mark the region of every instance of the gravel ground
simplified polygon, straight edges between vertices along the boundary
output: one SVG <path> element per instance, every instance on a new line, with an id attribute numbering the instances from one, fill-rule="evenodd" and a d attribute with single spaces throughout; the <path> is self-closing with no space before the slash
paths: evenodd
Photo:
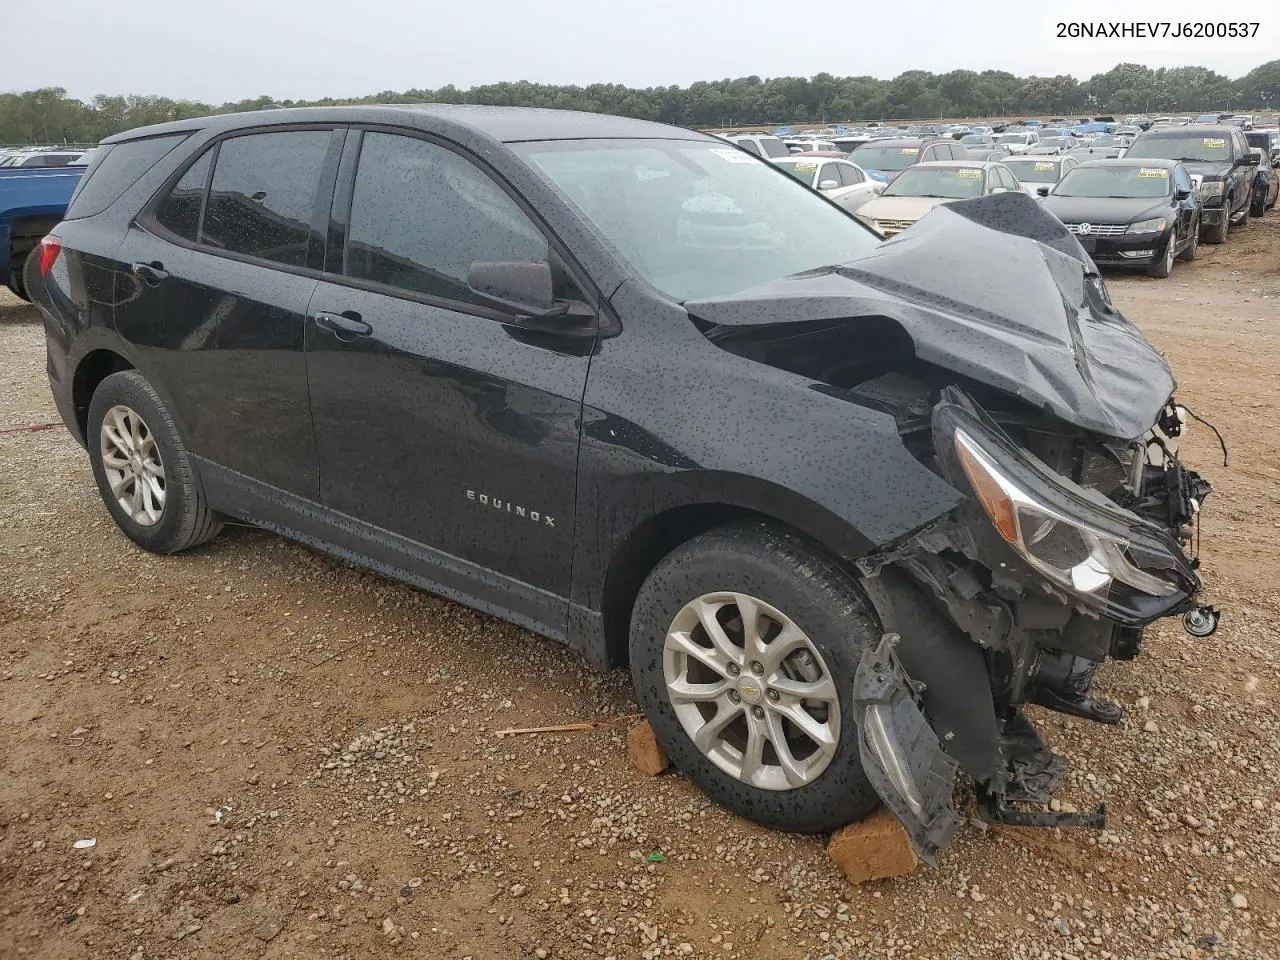
<path id="1" fill-rule="evenodd" d="M 1280 396 L 1280 213 L 1254 224 L 1164 281 L 1113 277 L 1114 299 L 1174 361 L 1184 400 L 1225 430 L 1233 464 L 1224 470 L 1209 431 L 1195 428 L 1183 451 L 1217 483 L 1202 529 L 1208 596 L 1227 610 L 1223 628 L 1210 640 L 1192 640 L 1173 623 L 1155 628 L 1139 661 L 1105 667 L 1098 683 L 1131 711 L 1119 730 L 1037 712 L 1047 739 L 1073 763 L 1062 806 L 1109 805 L 1105 833 L 988 828 L 971 819 L 936 869 L 851 889 L 825 855 L 822 839 L 775 834 L 727 815 L 674 774 L 645 779 L 626 764 L 624 733 L 636 708 L 625 673 L 597 676 L 570 652 L 518 629 L 249 528 L 233 527 L 203 549 L 164 559 L 139 552 L 115 530 L 98 500 L 85 456 L 62 429 L 12 431 L 57 420 L 43 376 L 43 336 L 32 309 L 0 296 L 0 432 L 0 597 L 0 958 L 242 957 L 652 958 L 668 956 L 778 958 L 1271 958 L 1280 957 L 1280 765 L 1276 643 L 1280 625 L 1280 451 L 1273 418 Z M 583 720 L 612 721 L 587 734 L 499 737 L 502 728 Z"/>

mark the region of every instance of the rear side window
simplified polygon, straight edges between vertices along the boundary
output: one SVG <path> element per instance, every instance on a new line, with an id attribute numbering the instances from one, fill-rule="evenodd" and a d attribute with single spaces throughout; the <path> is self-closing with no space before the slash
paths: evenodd
<path id="1" fill-rule="evenodd" d="M 291 266 L 306 266 L 312 218 L 331 132 L 327 130 L 277 132 L 239 136 L 222 141 L 217 154 L 210 191 L 199 236 L 199 242 L 230 252 Z"/>
<path id="2" fill-rule="evenodd" d="M 126 191 L 145 173 L 189 135 L 182 133 L 111 144 L 100 148 L 82 177 L 68 209 L 65 219 L 76 219 L 94 216 L 107 208 Z"/>
<path id="3" fill-rule="evenodd" d="M 741 140 L 736 141 L 738 146 L 742 149 L 757 156 L 761 156 L 761 152 L 759 147 L 754 140 Z"/>
<path id="4" fill-rule="evenodd" d="M 157 223 L 177 236 L 194 243 L 198 237 L 202 208 L 212 160 L 213 151 L 209 149 L 183 175 L 156 207 L 154 217 Z"/>
<path id="5" fill-rule="evenodd" d="M 548 241 L 519 207 L 489 176 L 469 161 L 442 146 L 419 139 L 391 134 L 365 133 L 353 188 L 344 273 L 348 276 L 448 300 L 486 304 L 485 300 L 471 293 L 467 280 L 473 261 L 548 261 Z"/>

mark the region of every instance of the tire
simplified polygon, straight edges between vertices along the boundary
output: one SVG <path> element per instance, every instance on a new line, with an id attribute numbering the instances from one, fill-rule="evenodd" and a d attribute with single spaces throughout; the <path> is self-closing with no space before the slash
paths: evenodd
<path id="1" fill-rule="evenodd" d="M 854 674 L 864 649 L 878 641 L 882 631 L 874 609 L 852 575 L 803 539 L 762 521 L 733 523 L 706 533 L 680 546 L 659 563 L 642 585 L 633 608 L 630 633 L 631 668 L 638 698 L 659 743 L 677 769 L 712 798 L 735 813 L 767 827 L 802 833 L 828 832 L 867 815 L 880 801 L 862 768 L 852 695 Z M 815 712 L 805 708 L 798 698 L 779 693 L 770 683 L 795 683 L 795 654 L 781 659 L 784 667 L 775 674 L 771 662 L 757 684 L 744 657 L 737 678 L 721 681 L 712 670 L 668 644 L 678 624 L 691 623 L 688 638 L 701 637 L 706 656 L 717 656 L 695 614 L 690 621 L 691 605 L 709 595 L 731 593 L 761 604 L 764 625 L 778 613 L 800 631 L 808 644 L 805 655 L 814 657 L 799 682 L 830 682 L 829 703 Z M 788 757 L 808 764 L 809 776 L 796 782 L 787 776 L 771 736 L 750 783 L 726 769 L 734 748 L 725 743 L 736 738 L 740 769 L 749 743 L 746 732 L 754 714 L 761 717 L 756 730 L 782 731 Z M 685 664 L 677 680 L 703 682 L 706 676 L 730 690 L 715 703 L 673 703 L 667 675 L 673 665 Z M 722 712 L 737 711 L 716 746 L 718 761 L 696 744 L 684 724 Z M 723 635 L 742 653 L 742 618 L 735 602 L 719 607 Z M 825 750 L 782 716 L 804 709 L 810 722 L 827 733 Z M 774 633 L 761 659 L 770 662 L 768 650 L 782 635 Z M 798 756 L 811 747 L 814 751 L 803 762 Z M 719 675 L 732 676 L 733 666 Z"/>
<path id="2" fill-rule="evenodd" d="M 1171 233 L 1159 261 L 1148 266 L 1147 271 L 1148 276 L 1162 279 L 1170 276 L 1175 258 L 1176 240 L 1176 227 Z"/>
<path id="3" fill-rule="evenodd" d="M 1177 258 L 1184 262 L 1193 262 L 1197 257 L 1200 232 L 1199 220 L 1197 220 L 1191 232 L 1190 238 L 1190 242 Z"/>
<path id="4" fill-rule="evenodd" d="M 134 369 L 109 375 L 99 384 L 91 399 L 85 435 L 95 480 L 106 507 L 120 529 L 139 546 L 153 553 L 168 554 L 191 548 L 212 538 L 222 529 L 222 519 L 209 508 L 199 480 L 173 419 L 147 380 Z M 135 476 L 131 484 L 127 477 L 128 471 L 148 472 L 147 464 L 159 464 L 159 477 L 150 469 L 153 484 Z M 112 478 L 119 482 L 122 474 L 126 476 L 121 490 L 128 507 L 112 491 Z M 140 501 L 130 494 L 141 486 L 152 493 Z M 135 463 L 121 452 L 126 448 L 140 451 Z M 112 434 L 124 437 L 124 443 L 113 443 Z M 140 426 L 134 429 L 129 413 L 136 417 Z M 156 489 L 163 491 L 163 498 L 157 501 Z M 110 418 L 109 430 L 104 433 L 104 422 Z"/>
<path id="5" fill-rule="evenodd" d="M 1266 211 L 1266 194 L 1254 198 L 1250 208 L 1250 216 L 1259 218 L 1264 216 Z"/>
<path id="6" fill-rule="evenodd" d="M 1207 243 L 1215 245 L 1225 243 L 1230 229 L 1229 216 L 1229 211 L 1225 210 L 1221 222 L 1209 228 L 1204 234 L 1204 239 Z"/>
<path id="7" fill-rule="evenodd" d="M 1251 202 L 1250 204 L 1246 204 L 1238 222 L 1234 225 L 1237 230 L 1248 225 L 1250 219 L 1251 207 Z"/>
<path id="8" fill-rule="evenodd" d="M 30 251 L 20 257 L 17 265 L 12 271 L 7 286 L 19 298 L 27 302 L 31 302 L 25 287 L 24 276 L 24 271 L 31 255 Z"/>

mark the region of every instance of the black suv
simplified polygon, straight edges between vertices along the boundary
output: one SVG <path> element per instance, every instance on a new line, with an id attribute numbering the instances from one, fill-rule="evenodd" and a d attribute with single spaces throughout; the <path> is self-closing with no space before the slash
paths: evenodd
<path id="1" fill-rule="evenodd" d="M 1100 824 L 1099 816 L 1019 810 L 1015 801 L 1047 802 L 1065 770 L 1020 709 L 1027 701 L 1110 723 L 1120 710 L 1090 695 L 1092 671 L 1106 656 L 1134 657 L 1146 623 L 1190 608 L 1201 584 L 1183 548 L 1208 485 L 1174 458 L 1182 421 L 1167 363 L 1111 305 L 1086 253 L 1058 221 L 1021 193 L 955 203 L 930 214 L 904 240 L 886 242 L 775 166 L 695 131 L 596 115 L 500 108 L 375 106 L 284 110 L 182 121 L 108 139 L 62 221 L 31 259 L 26 278 L 46 321 L 50 386 L 69 431 L 87 447 L 95 480 L 114 522 L 142 548 L 165 554 L 213 538 L 226 517 L 251 522 L 564 641 L 602 668 L 630 664 L 640 702 L 675 765 L 722 803 L 759 822 L 801 831 L 828 831 L 887 801 L 930 861 L 957 827 L 951 788 L 959 764 L 974 778 L 986 816 L 1005 822 Z"/>
<path id="2" fill-rule="evenodd" d="M 1201 216 L 1202 237 L 1209 243 L 1224 243 L 1233 222 L 1242 226 L 1248 222 L 1253 198 L 1253 183 L 1259 155 L 1251 153 L 1242 129 L 1224 126 L 1189 126 L 1180 128 L 1150 130 L 1137 137 L 1125 154 L 1125 159 L 1163 159 L 1180 161 L 1197 184 L 1202 203 Z"/>

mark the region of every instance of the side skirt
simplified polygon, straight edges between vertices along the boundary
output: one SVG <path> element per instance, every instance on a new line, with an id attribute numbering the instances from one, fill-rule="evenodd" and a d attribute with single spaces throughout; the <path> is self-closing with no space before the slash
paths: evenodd
<path id="1" fill-rule="evenodd" d="M 448 554 L 254 479 L 200 457 L 192 456 L 211 506 L 219 512 L 263 528 L 426 591 L 505 620 L 562 643 L 570 642 L 566 634 L 569 604 L 568 599 Z"/>

